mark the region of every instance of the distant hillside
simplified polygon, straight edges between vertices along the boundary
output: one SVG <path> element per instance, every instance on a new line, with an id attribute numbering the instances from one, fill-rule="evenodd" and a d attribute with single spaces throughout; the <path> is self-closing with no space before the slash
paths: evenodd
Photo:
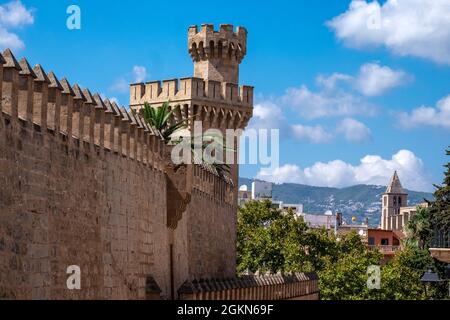
<path id="1" fill-rule="evenodd" d="M 288 203 L 303 203 L 305 213 L 315 213 L 319 214 L 323 213 L 327 210 L 334 212 L 339 211 L 343 213 L 345 219 L 349 222 L 352 216 L 356 216 L 359 222 L 363 222 L 366 216 L 368 217 L 370 226 L 378 226 L 381 214 L 381 195 L 386 190 L 386 186 L 364 185 L 359 185 L 343 188 L 337 188 L 319 187 L 289 183 L 283 184 L 273 184 L 273 199 Z M 423 202 L 423 199 L 433 199 L 432 194 L 428 193 L 407 190 L 408 196 L 408 205 L 414 205 Z M 251 191 L 251 180 L 247 178 L 239 178 L 239 186 L 246 184 Z"/>

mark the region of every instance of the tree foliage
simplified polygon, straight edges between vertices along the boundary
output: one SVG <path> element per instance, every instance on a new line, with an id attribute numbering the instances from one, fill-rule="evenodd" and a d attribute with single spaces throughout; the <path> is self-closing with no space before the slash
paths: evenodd
<path id="1" fill-rule="evenodd" d="M 278 209 L 274 209 L 270 201 L 250 201 L 238 210 L 237 259 L 239 273 L 247 270 L 251 271 L 274 272 L 307 272 L 314 271 L 318 274 L 321 299 L 342 300 L 383 299 L 414 299 L 443 298 L 446 291 L 442 284 L 428 290 L 420 281 L 423 274 L 429 266 L 435 264 L 428 251 L 418 246 L 419 241 L 406 243 L 403 250 L 396 253 L 393 259 L 385 264 L 381 264 L 382 256 L 378 250 L 369 250 L 358 234 L 353 233 L 337 238 L 331 233 L 323 229 L 310 229 L 301 218 L 297 218 L 292 211 L 282 212 Z M 423 227 L 423 219 L 430 217 L 426 210 L 420 214 L 421 218 L 411 221 L 411 238 L 418 237 L 422 239 L 428 239 L 429 234 L 428 227 Z M 369 290 L 367 284 L 368 276 L 367 269 L 373 265 L 381 266 L 381 288 Z"/>
<path id="2" fill-rule="evenodd" d="M 239 208 L 237 221 L 238 227 L 237 241 L 238 265 L 238 271 L 241 272 L 248 270 L 254 272 L 258 270 L 266 272 L 289 271 L 299 271 L 309 267 L 305 265 L 305 254 L 301 242 L 303 235 L 307 228 L 306 224 L 299 219 L 295 219 L 293 212 L 289 211 L 283 214 L 277 209 L 273 209 L 270 201 L 249 201 L 244 208 Z"/>
<path id="3" fill-rule="evenodd" d="M 443 166 L 447 169 L 444 173 L 444 179 L 442 185 L 435 185 L 436 189 L 434 193 L 434 201 L 429 202 L 430 206 L 430 210 L 433 221 L 434 226 L 439 229 L 446 229 L 450 228 L 450 162 L 449 162 Z M 450 149 L 446 150 L 446 155 L 450 155 Z"/>
<path id="4" fill-rule="evenodd" d="M 169 102 L 165 102 L 161 107 L 154 108 L 147 101 L 144 105 L 143 109 L 140 110 L 144 120 L 157 132 L 166 143 L 170 141 L 172 135 L 176 132 L 186 127 L 188 119 L 183 119 L 173 124 L 169 124 L 169 120 L 173 113 L 180 107 L 176 107 L 170 110 Z"/>
<path id="5" fill-rule="evenodd" d="M 335 255 L 325 257 L 324 267 L 318 271 L 321 298 L 327 300 L 355 300 L 370 299 L 377 293 L 368 289 L 367 283 L 368 277 L 367 271 L 369 266 L 375 265 L 379 265 L 382 257 L 378 251 L 369 251 L 356 233 L 352 232 L 341 239 L 337 243 L 338 249 Z"/>
<path id="6" fill-rule="evenodd" d="M 432 235 L 432 221 L 430 211 L 427 207 L 417 207 L 416 212 L 410 219 L 407 224 L 406 229 L 407 237 L 406 242 L 407 244 L 416 246 L 421 249 L 429 248 L 431 243 Z"/>

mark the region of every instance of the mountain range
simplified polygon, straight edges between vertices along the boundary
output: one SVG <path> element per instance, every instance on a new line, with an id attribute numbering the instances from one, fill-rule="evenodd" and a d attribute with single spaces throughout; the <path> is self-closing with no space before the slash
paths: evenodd
<path id="1" fill-rule="evenodd" d="M 343 213 L 344 220 L 350 222 L 352 217 L 355 216 L 358 223 L 363 223 L 366 217 L 369 219 L 369 226 L 376 227 L 380 224 L 381 210 L 381 196 L 386 190 L 386 186 L 368 185 L 358 185 L 342 188 L 319 187 L 292 183 L 284 183 L 282 184 L 273 184 L 272 196 L 274 200 L 280 201 L 291 204 L 303 204 L 305 213 L 322 214 L 329 209 L 334 213 L 338 211 Z M 408 205 L 411 206 L 425 201 L 423 199 L 432 200 L 434 196 L 430 193 L 413 191 L 404 189 L 408 194 Z M 250 191 L 253 179 L 243 178 L 239 178 L 239 186 L 246 185 Z"/>

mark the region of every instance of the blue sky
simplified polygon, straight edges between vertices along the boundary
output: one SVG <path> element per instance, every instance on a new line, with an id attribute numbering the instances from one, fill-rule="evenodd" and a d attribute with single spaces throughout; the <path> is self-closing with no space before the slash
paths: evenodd
<path id="1" fill-rule="evenodd" d="M 41 63 L 47 72 L 52 70 L 60 77 L 116 99 L 125 106 L 128 102 L 127 84 L 136 80 L 146 81 L 191 76 L 194 68 L 187 52 L 187 29 L 189 25 L 205 23 L 244 25 L 248 31 L 248 53 L 241 66 L 240 83 L 255 86 L 255 116 L 249 127 L 281 128 L 280 167 L 275 170 L 262 169 L 254 165 L 242 165 L 241 175 L 247 177 L 257 176 L 276 182 L 294 182 L 325 186 L 343 186 L 361 183 L 386 184 L 393 170 L 397 169 L 405 188 L 432 191 L 431 183 L 441 183 L 444 162 L 448 162 L 444 150 L 450 143 L 450 98 L 444 99 L 450 95 L 450 20 L 450 0 L 425 1 L 403 0 L 377 2 L 330 0 L 324 1 L 244 1 L 210 2 L 206 5 L 185 1 L 55 1 L 49 2 L 25 0 L 21 2 L 0 1 L 0 48 L 12 47 L 17 57 L 26 56 L 31 64 Z M 71 3 L 81 7 L 81 30 L 68 30 L 66 26 L 66 9 Z"/>

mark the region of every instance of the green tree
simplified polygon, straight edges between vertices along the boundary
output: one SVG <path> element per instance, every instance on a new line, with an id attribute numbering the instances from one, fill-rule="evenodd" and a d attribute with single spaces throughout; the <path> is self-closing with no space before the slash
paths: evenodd
<path id="1" fill-rule="evenodd" d="M 424 285 L 420 280 L 423 275 L 427 270 L 428 266 L 432 264 L 433 260 L 427 250 L 421 249 L 416 246 L 410 246 L 406 245 L 404 249 L 396 253 L 393 259 L 382 268 L 381 273 L 381 298 L 387 300 L 418 300 L 427 298 L 426 289 Z"/>
<path id="2" fill-rule="evenodd" d="M 334 236 L 330 234 L 327 230 L 323 228 L 317 229 L 310 229 L 305 233 L 303 241 L 307 254 L 306 258 L 311 267 L 313 271 L 318 271 L 322 270 L 325 266 L 326 261 L 336 262 L 338 258 L 338 254 L 341 249 L 339 245 Z"/>
<path id="3" fill-rule="evenodd" d="M 145 122 L 147 122 L 158 135 L 167 143 L 177 144 L 180 143 L 187 143 L 189 146 L 195 161 L 195 163 L 201 163 L 213 171 L 218 175 L 222 177 L 231 173 L 231 168 L 228 164 L 221 162 L 209 161 L 209 159 L 204 159 L 203 155 L 206 148 L 213 143 L 217 146 L 216 150 L 220 150 L 223 154 L 228 151 L 235 152 L 235 150 L 225 147 L 223 141 L 223 137 L 210 134 L 206 135 L 202 133 L 201 137 L 185 137 L 175 140 L 172 138 L 173 134 L 186 127 L 189 120 L 195 117 L 192 116 L 171 124 L 170 120 L 175 111 L 179 110 L 179 105 L 170 110 L 169 100 L 159 107 L 152 107 L 149 103 L 145 102 L 143 108 L 139 111 Z M 195 143 L 199 138 L 201 142 L 198 153 Z"/>
<path id="4" fill-rule="evenodd" d="M 433 260 L 425 246 L 429 238 L 429 213 L 419 209 L 418 215 L 410 224 L 409 241 L 405 242 L 403 250 L 397 252 L 392 260 L 381 266 L 381 288 L 370 290 L 367 285 L 368 277 L 368 266 L 380 265 L 382 254 L 377 250 L 369 250 L 359 235 L 354 232 L 338 238 L 324 229 L 309 229 L 302 219 L 297 217 L 290 211 L 285 212 L 272 208 L 271 201 L 250 201 L 238 211 L 237 257 L 239 273 L 248 270 L 255 272 L 256 270 L 276 272 L 294 271 L 301 272 L 314 271 L 318 274 L 321 298 L 328 300 L 394 299 L 440 299 L 445 297 L 447 290 L 444 282 L 435 285 L 427 289 L 420 279 L 430 266 L 434 266 L 441 276 L 445 266 Z M 417 245 L 422 238 L 422 246 Z"/>
<path id="5" fill-rule="evenodd" d="M 434 201 L 429 201 L 430 206 L 430 210 L 432 217 L 434 226 L 439 229 L 445 229 L 450 227 L 450 162 L 443 166 L 447 169 L 444 173 L 444 180 L 442 185 L 435 185 L 436 189 L 434 193 Z M 446 150 L 446 154 L 450 156 L 450 149 Z"/>
<path id="6" fill-rule="evenodd" d="M 164 102 L 162 106 L 156 108 L 151 106 L 149 103 L 145 102 L 143 107 L 140 112 L 144 119 L 160 136 L 167 144 L 170 141 L 171 137 L 174 133 L 187 126 L 187 119 L 183 119 L 180 121 L 173 124 L 169 124 L 169 120 L 173 113 L 180 107 L 175 107 L 174 109 L 170 110 L 169 102 Z"/>
<path id="7" fill-rule="evenodd" d="M 432 236 L 432 222 L 430 212 L 428 208 L 422 207 L 417 207 L 416 212 L 411 218 L 408 222 L 406 228 L 407 237 L 406 242 L 410 245 L 416 245 L 418 248 L 423 249 L 428 248 L 431 242 Z"/>
<path id="8" fill-rule="evenodd" d="M 258 270 L 263 271 L 278 272 L 303 271 L 309 267 L 307 262 L 305 249 L 302 242 L 303 236 L 307 229 L 306 225 L 302 220 L 295 217 L 294 213 L 290 210 L 282 212 L 278 209 L 272 208 L 272 202 L 268 201 L 250 201 L 246 203 L 244 207 L 239 208 L 237 222 L 237 257 L 238 271 L 241 272 L 248 270 L 254 272 Z"/>
<path id="9" fill-rule="evenodd" d="M 322 269 L 318 271 L 321 298 L 325 300 L 351 300 L 376 299 L 378 292 L 375 290 L 369 290 L 367 285 L 368 277 L 367 272 L 370 265 L 379 265 L 382 257 L 378 251 L 369 251 L 362 241 L 359 235 L 353 232 L 338 240 L 335 244 L 338 248 L 336 255 L 324 256 L 324 265 Z"/>

